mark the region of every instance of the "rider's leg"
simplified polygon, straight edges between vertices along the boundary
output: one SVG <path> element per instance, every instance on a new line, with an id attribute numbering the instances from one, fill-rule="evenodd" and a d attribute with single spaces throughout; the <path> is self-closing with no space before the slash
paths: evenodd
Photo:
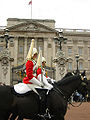
<path id="1" fill-rule="evenodd" d="M 43 86 L 42 82 L 41 82 L 34 77 L 29 81 L 36 85 L 37 85 L 41 87 Z"/>
<path id="2" fill-rule="evenodd" d="M 53 87 L 52 85 L 48 83 L 47 78 L 44 75 L 41 76 L 41 74 L 39 74 L 37 78 L 38 78 L 38 80 L 42 81 L 46 88 L 47 87 L 48 89 L 52 89 Z M 42 78 L 41 78 L 42 77 Z"/>

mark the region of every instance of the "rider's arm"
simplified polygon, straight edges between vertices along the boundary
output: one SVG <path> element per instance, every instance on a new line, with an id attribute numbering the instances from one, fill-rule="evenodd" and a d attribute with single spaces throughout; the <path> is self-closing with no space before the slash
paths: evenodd
<path id="1" fill-rule="evenodd" d="M 37 77 L 40 73 L 41 75 L 41 68 L 38 68 L 37 71 Z"/>
<path id="2" fill-rule="evenodd" d="M 32 79 L 34 77 L 33 72 L 33 66 L 34 66 L 32 61 L 28 60 L 26 64 L 26 74 L 29 79 Z"/>

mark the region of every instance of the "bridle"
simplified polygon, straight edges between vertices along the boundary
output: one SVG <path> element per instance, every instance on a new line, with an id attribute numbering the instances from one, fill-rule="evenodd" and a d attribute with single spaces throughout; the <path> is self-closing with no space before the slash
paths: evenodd
<path id="1" fill-rule="evenodd" d="M 71 99 L 70 101 L 70 97 L 68 100 L 67 99 L 62 90 L 56 86 L 54 86 L 53 90 L 60 95 L 62 95 L 64 99 L 67 100 L 68 103 L 72 105 L 74 107 L 78 107 L 82 104 L 83 100 L 77 105 L 72 104 Z M 82 85 L 86 85 L 85 79 L 86 80 L 87 80 L 86 76 L 83 76 L 80 74 L 82 82 L 81 83 Z M 76 91 L 73 92 L 73 93 L 74 94 Z"/>
<path id="2" fill-rule="evenodd" d="M 82 82 L 81 84 L 84 86 L 88 85 L 87 84 L 86 79 L 87 81 L 87 77 L 86 76 L 82 76 L 80 73 Z M 78 107 L 83 103 L 83 99 L 80 101 L 78 105 L 74 105 L 70 99 L 68 101 L 69 105 L 70 104 L 74 107 Z M 73 94 L 76 92 L 75 90 Z M 72 96 L 71 95 L 71 97 L 72 97 Z M 87 97 L 87 96 L 86 95 L 86 97 Z"/>
<path id="3" fill-rule="evenodd" d="M 75 105 L 71 100 L 72 96 L 73 98 L 73 94 L 76 94 L 74 93 L 76 92 L 75 90 L 71 97 L 68 99 L 68 104 L 72 105 L 74 107 L 78 107 L 82 104 L 83 100 L 78 103 L 78 106 L 77 104 Z"/>

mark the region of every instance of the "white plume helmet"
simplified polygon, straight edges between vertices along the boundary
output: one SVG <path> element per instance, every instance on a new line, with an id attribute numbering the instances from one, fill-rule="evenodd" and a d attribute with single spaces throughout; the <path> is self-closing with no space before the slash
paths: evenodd
<path id="1" fill-rule="evenodd" d="M 42 62 L 46 62 L 46 60 L 43 56 L 42 58 Z"/>
<path id="2" fill-rule="evenodd" d="M 34 40 L 33 38 L 29 49 L 28 54 L 26 58 L 26 60 L 30 60 L 32 56 L 34 44 Z"/>
<path id="3" fill-rule="evenodd" d="M 40 61 L 41 58 L 40 51 L 37 59 L 37 64 L 39 68 L 41 66 L 41 62 Z"/>
<path id="4" fill-rule="evenodd" d="M 32 57 L 36 54 L 38 54 L 37 49 L 35 48 L 33 48 L 32 53 Z"/>
<path id="5" fill-rule="evenodd" d="M 38 56 L 37 63 L 38 67 L 40 67 L 42 63 L 40 62 L 46 62 L 46 59 L 43 57 L 41 58 L 40 52 Z"/>

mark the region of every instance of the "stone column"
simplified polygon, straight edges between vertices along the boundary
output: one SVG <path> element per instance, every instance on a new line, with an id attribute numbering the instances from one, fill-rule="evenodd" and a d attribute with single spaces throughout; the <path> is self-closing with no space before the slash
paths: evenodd
<path id="1" fill-rule="evenodd" d="M 44 38 L 44 56 L 47 62 L 48 60 L 47 59 L 47 55 L 48 51 L 46 50 L 48 49 L 47 46 L 47 38 Z"/>
<path id="2" fill-rule="evenodd" d="M 24 61 L 27 55 L 27 38 L 25 38 L 24 44 L 25 42 L 24 47 Z"/>
<path id="3" fill-rule="evenodd" d="M 54 59 L 54 63 L 56 63 L 56 81 L 61 80 L 64 76 L 65 75 L 67 70 L 66 71 L 66 67 L 67 59 L 65 57 L 65 53 L 63 51 L 59 50 L 56 55 L 56 58 Z"/>
<path id="4" fill-rule="evenodd" d="M 11 57 L 10 51 L 8 49 L 4 49 L 1 53 L 0 51 L 0 81 L 1 83 L 5 83 L 6 85 L 10 85 L 11 83 L 11 72 L 12 74 L 11 69 L 11 62 L 15 60 L 12 58 Z"/>
<path id="5" fill-rule="evenodd" d="M 14 65 L 17 65 L 18 55 L 18 37 L 15 37 L 14 40 L 15 44 L 14 42 L 15 46 L 14 44 L 14 50 L 17 52 L 14 52 Z"/>
<path id="6" fill-rule="evenodd" d="M 53 39 L 52 44 L 52 49 L 53 47 L 52 51 L 53 49 L 53 55 L 52 55 L 54 60 L 55 56 L 55 43 Z"/>
<path id="7" fill-rule="evenodd" d="M 35 38 L 35 48 L 37 48 L 37 38 Z"/>

